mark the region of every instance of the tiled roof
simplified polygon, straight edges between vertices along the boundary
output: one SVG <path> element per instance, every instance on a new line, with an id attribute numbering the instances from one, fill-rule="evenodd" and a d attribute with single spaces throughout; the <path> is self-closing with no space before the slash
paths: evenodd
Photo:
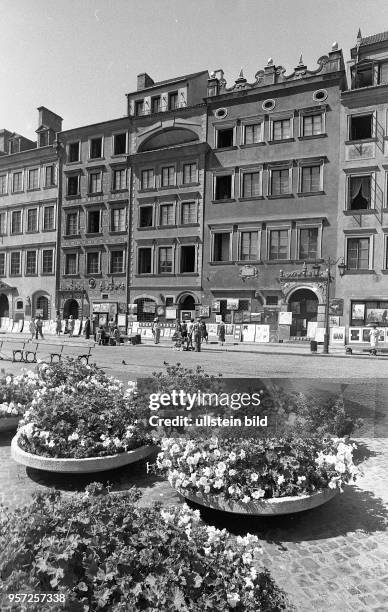
<path id="1" fill-rule="evenodd" d="M 167 80 L 156 82 L 150 87 L 157 87 L 161 86 L 178 81 L 184 80 L 192 78 L 196 76 L 198 76 L 207 72 L 206 70 L 194 73 L 173 78 Z"/>
<path id="2" fill-rule="evenodd" d="M 361 46 L 365 46 L 374 44 L 386 41 L 388 41 L 388 31 L 384 31 L 386 32 L 379 33 L 371 36 L 365 37 L 362 38 L 360 47 Z"/>

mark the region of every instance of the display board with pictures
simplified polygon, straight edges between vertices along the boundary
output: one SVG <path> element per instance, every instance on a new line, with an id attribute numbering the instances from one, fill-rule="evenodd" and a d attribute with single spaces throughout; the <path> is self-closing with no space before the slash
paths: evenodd
<path id="1" fill-rule="evenodd" d="M 73 335 L 76 336 L 80 334 L 81 328 L 81 320 L 77 319 L 75 321 Z"/>
<path id="2" fill-rule="evenodd" d="M 255 338 L 255 342 L 260 343 L 269 343 L 270 337 L 270 326 L 268 325 L 256 325 Z"/>
<path id="3" fill-rule="evenodd" d="M 242 327 L 242 336 L 243 342 L 254 342 L 255 340 L 256 326 L 255 324 L 244 324 Z"/>
<path id="4" fill-rule="evenodd" d="M 218 340 L 218 324 L 216 323 L 210 323 L 207 325 L 208 337 L 208 341 L 211 341 Z"/>
<path id="5" fill-rule="evenodd" d="M 278 337 L 279 341 L 286 341 L 290 339 L 290 325 L 279 325 L 278 333 Z"/>
<path id="6" fill-rule="evenodd" d="M 232 338 L 236 341 L 241 341 L 242 333 L 242 325 L 238 324 L 237 323 L 234 327 L 234 338 Z"/>
<path id="7" fill-rule="evenodd" d="M 345 344 L 345 327 L 343 327 L 337 326 L 339 327 L 334 327 L 330 328 L 330 342 L 334 344 Z"/>
<path id="8" fill-rule="evenodd" d="M 292 323 L 292 312 L 284 311 L 283 312 L 279 312 L 279 316 L 278 321 L 279 325 L 291 325 Z"/>
<path id="9" fill-rule="evenodd" d="M 349 343 L 358 343 L 362 342 L 362 328 L 349 328 L 349 337 L 348 339 Z"/>
<path id="10" fill-rule="evenodd" d="M 311 339 L 316 340 L 316 332 L 318 325 L 319 324 L 315 321 L 309 321 L 307 325 L 307 338 Z"/>

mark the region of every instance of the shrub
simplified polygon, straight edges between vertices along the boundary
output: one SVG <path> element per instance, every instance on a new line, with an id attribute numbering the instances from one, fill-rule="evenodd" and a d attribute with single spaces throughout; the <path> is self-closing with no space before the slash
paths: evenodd
<path id="1" fill-rule="evenodd" d="M 22 416 L 32 400 L 34 391 L 43 385 L 37 373 L 22 369 L 21 373 L 17 376 L 11 374 L 7 375 L 2 371 L 0 379 L 0 418 L 10 416 Z"/>
<path id="2" fill-rule="evenodd" d="M 256 536 L 230 537 L 226 531 L 206 526 L 200 520 L 198 511 L 193 511 L 184 506 L 163 510 L 159 504 L 146 508 L 138 508 L 135 503 L 140 494 L 134 490 L 123 496 L 109 494 L 101 485 L 93 484 L 83 496 L 65 498 L 58 492 L 38 494 L 31 505 L 11 513 L 6 513 L 0 524 L 0 547 L 4 552 L 0 563 L 1 589 L 5 592 L 55 592 L 66 596 L 66 610 L 106 612 L 148 610 L 163 612 L 208 610 L 212 612 L 231 610 L 239 612 L 273 612 L 289 609 L 285 597 L 276 586 L 267 571 L 259 566 L 257 557 L 260 552 Z M 39 603 L 28 608 L 35 612 L 58 612 L 64 608 L 59 605 Z"/>

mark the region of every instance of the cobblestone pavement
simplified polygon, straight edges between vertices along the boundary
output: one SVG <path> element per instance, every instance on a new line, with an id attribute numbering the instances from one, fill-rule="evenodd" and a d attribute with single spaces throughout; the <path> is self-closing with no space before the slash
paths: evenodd
<path id="1" fill-rule="evenodd" d="M 347 486 L 344 493 L 321 507 L 307 512 L 286 517 L 252 519 L 240 518 L 208 511 L 201 514 L 206 522 L 221 527 L 226 527 L 233 533 L 255 533 L 260 539 L 263 550 L 262 562 L 270 571 L 280 587 L 284 589 L 298 612 L 350 611 L 355 612 L 386 612 L 388 597 L 388 537 L 387 533 L 388 511 L 388 439 L 363 438 L 358 453 L 363 459 L 362 466 L 364 474 L 355 485 Z M 14 508 L 29 502 L 34 491 L 45 490 L 52 485 L 70 494 L 75 490 L 80 490 L 93 478 L 60 476 L 44 473 L 17 465 L 10 457 L 10 435 L 2 434 L 0 441 L 0 500 L 8 506 Z M 98 479 L 112 482 L 112 490 L 125 490 L 134 484 L 143 491 L 142 506 L 159 500 L 166 505 L 183 503 L 167 482 L 147 473 L 147 463 L 137 465 L 98 475 Z"/>

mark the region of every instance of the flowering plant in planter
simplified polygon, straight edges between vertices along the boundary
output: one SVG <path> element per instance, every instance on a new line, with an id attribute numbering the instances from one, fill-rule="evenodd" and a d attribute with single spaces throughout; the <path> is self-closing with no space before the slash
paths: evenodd
<path id="1" fill-rule="evenodd" d="M 0 379 L 0 418 L 13 417 L 22 416 L 32 400 L 34 391 L 40 387 L 42 383 L 37 373 L 27 370 L 22 369 L 21 373 L 16 376 L 3 373 Z"/>
<path id="2" fill-rule="evenodd" d="M 149 442 L 151 438 L 144 415 L 144 409 L 137 403 L 135 383 L 129 383 L 126 390 L 121 382 L 108 376 L 96 366 L 80 365 L 71 361 L 50 365 L 41 364 L 38 369 L 42 385 L 34 391 L 31 403 L 19 425 L 18 434 L 18 447 L 31 454 L 54 458 L 73 458 L 104 457 L 131 450 Z"/>
<path id="3" fill-rule="evenodd" d="M 149 507 L 140 507 L 135 504 L 141 493 L 133 489 L 124 495 L 108 493 L 102 485 L 94 483 L 87 488 L 85 494 L 66 498 L 58 492 L 38 494 L 31 505 L 6 513 L 0 523 L 0 547 L 4 553 L 0 560 L 0 593 L 27 592 L 51 592 L 59 597 L 49 602 L 29 603 L 29 610 L 36 612 L 59 612 L 65 608 L 63 603 L 55 603 L 61 596 L 67 610 L 79 611 L 114 612 L 129 610 L 181 611 L 194 612 L 200 610 L 248 612 L 280 611 L 290 609 L 287 600 L 258 560 L 261 552 L 256 536 L 236 537 L 230 536 L 225 529 L 221 531 L 203 524 L 197 511 L 192 511 L 185 505 L 172 508 L 162 508 L 159 503 Z"/>
<path id="4" fill-rule="evenodd" d="M 244 439 L 217 438 L 188 440 L 184 438 L 167 438 L 162 441 L 162 447 L 157 459 L 157 469 L 166 474 L 172 486 L 184 494 L 222 495 L 226 499 L 247 503 L 255 500 L 306 495 L 329 488 L 342 490 L 343 485 L 355 479 L 358 471 L 352 460 L 353 446 L 341 439 L 296 438 L 290 435 L 288 438 Z"/>

